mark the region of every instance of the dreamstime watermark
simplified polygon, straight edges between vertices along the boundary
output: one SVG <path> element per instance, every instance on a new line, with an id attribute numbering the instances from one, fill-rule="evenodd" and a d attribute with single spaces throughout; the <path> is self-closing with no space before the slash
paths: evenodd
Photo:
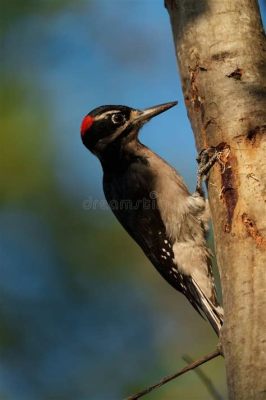
<path id="1" fill-rule="evenodd" d="M 157 192 L 153 191 L 149 193 L 148 197 L 144 197 L 141 199 L 134 200 L 128 199 L 116 200 L 112 200 L 108 203 L 105 199 L 98 199 L 91 196 L 83 201 L 83 209 L 86 210 L 110 210 L 108 209 L 117 210 L 137 210 L 141 209 L 148 210 L 153 209 L 153 210 L 157 208 L 157 202 L 156 200 L 158 196 Z"/>

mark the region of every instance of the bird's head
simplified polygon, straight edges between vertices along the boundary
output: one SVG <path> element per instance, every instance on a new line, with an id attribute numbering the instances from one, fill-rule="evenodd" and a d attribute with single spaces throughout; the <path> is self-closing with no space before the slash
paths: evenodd
<path id="1" fill-rule="evenodd" d="M 153 117 L 167 110 L 177 104 L 176 101 L 159 105 L 143 110 L 134 109 L 126 106 L 116 105 L 107 105 L 96 108 L 87 114 L 84 118 L 81 125 L 81 137 L 84 145 L 93 153 L 101 159 L 101 156 L 110 145 L 114 143 L 118 143 L 124 140 L 129 141 L 137 137 L 140 128 Z"/>

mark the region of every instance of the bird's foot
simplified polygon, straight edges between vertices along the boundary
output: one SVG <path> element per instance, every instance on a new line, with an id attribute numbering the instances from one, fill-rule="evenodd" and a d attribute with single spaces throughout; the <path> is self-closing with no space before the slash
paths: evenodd
<path id="1" fill-rule="evenodd" d="M 215 147 L 209 147 L 211 148 L 204 149 L 200 152 L 197 158 L 198 163 L 197 182 L 196 190 L 199 194 L 203 195 L 202 187 L 202 183 L 208 176 L 208 174 L 211 168 L 217 160 L 218 158 L 219 153 Z"/>

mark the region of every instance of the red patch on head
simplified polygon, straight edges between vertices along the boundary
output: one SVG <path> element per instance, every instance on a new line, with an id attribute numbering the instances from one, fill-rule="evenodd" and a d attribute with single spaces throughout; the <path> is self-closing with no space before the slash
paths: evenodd
<path id="1" fill-rule="evenodd" d="M 90 129 L 90 128 L 92 125 L 94 121 L 94 118 L 92 116 L 88 115 L 83 119 L 80 130 L 81 131 L 81 135 L 84 136 L 85 132 Z"/>

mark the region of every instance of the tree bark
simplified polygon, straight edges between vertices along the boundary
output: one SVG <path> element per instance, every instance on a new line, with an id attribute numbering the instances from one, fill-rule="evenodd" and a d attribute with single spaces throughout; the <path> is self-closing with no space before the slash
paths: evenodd
<path id="1" fill-rule="evenodd" d="M 266 151 L 266 87 L 265 38 L 256 0 L 166 0 L 165 4 L 170 16 L 185 102 L 194 133 L 198 151 L 211 146 L 217 146 L 221 151 L 220 162 L 213 167 L 207 184 L 212 215 L 216 248 L 216 253 L 221 279 L 225 317 L 221 338 L 225 361 L 229 395 L 230 400 L 266 400 Z"/>

